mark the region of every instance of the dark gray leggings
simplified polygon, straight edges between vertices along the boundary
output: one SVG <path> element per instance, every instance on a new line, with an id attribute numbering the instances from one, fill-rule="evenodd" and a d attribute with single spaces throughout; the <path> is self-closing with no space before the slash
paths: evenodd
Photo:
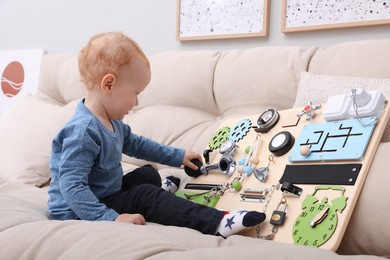
<path id="1" fill-rule="evenodd" d="M 176 196 L 160 188 L 161 184 L 161 178 L 157 171 L 149 165 L 139 168 L 123 176 L 122 190 L 107 197 L 101 200 L 108 207 L 113 209 L 120 214 L 125 213 L 138 213 L 143 215 L 147 221 L 166 225 L 170 225 L 195 229 L 205 234 L 215 234 L 217 228 L 225 213 L 216 209 L 194 203 L 190 201 Z"/>

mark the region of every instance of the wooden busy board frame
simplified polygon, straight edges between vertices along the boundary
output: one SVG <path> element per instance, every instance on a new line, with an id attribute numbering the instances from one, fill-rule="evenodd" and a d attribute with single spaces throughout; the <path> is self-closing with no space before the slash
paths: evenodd
<path id="1" fill-rule="evenodd" d="M 220 198 L 215 207 L 222 210 L 244 209 L 249 210 L 263 211 L 265 202 L 244 202 L 240 200 L 240 193 L 247 188 L 254 189 L 269 189 L 273 186 L 278 185 L 281 178 L 287 165 L 314 165 L 337 164 L 345 164 L 356 163 L 361 164 L 360 172 L 355 181 L 354 185 L 340 185 L 346 189 L 344 195 L 347 199 L 346 206 L 341 213 L 337 211 L 338 219 L 337 227 L 331 236 L 320 248 L 336 251 L 342 239 L 360 193 L 384 131 L 385 127 L 390 115 L 389 106 L 385 106 L 384 111 L 374 129 L 366 149 L 363 157 L 358 160 L 299 162 L 292 162 L 288 159 L 292 150 L 281 156 L 274 156 L 274 162 L 269 165 L 269 175 L 265 183 L 261 182 L 252 174 L 245 179 L 242 184 L 242 190 L 239 192 L 226 191 Z M 293 184 L 303 189 L 300 197 L 288 196 L 279 189 L 275 190 L 270 198 L 265 212 L 267 216 L 266 220 L 260 225 L 260 230 L 258 231 L 254 228 L 242 234 L 253 237 L 263 236 L 270 234 L 273 226 L 269 223 L 273 212 L 277 209 L 280 202 L 284 196 L 287 200 L 286 216 L 283 225 L 279 226 L 277 232 L 273 238 L 273 241 L 281 242 L 291 244 L 295 243 L 292 233 L 297 217 L 302 213 L 302 204 L 306 197 L 314 192 L 316 188 L 320 184 Z M 289 131 L 294 137 L 296 142 L 302 130 L 306 125 L 322 123 L 326 122 L 321 115 L 326 105 L 324 105 L 316 111 L 317 116 L 310 121 L 306 120 L 305 116 L 298 118 L 297 113 L 302 112 L 302 108 L 278 111 L 280 118 L 277 124 L 267 133 L 260 133 L 262 142 L 259 152 L 259 162 L 256 167 L 266 167 L 268 164 L 268 158 L 271 154 L 268 147 L 270 140 L 276 135 L 282 131 Z M 223 175 L 219 170 L 215 171 L 211 171 L 206 175 L 202 175 L 196 178 L 192 178 L 186 183 L 211 184 L 223 184 L 230 183 L 241 174 L 236 170 L 232 176 Z M 234 153 L 234 159 L 238 161 L 245 156 L 245 148 L 252 145 L 253 141 L 258 133 L 251 129 L 244 138 L 237 142 L 238 147 Z M 256 125 L 259 114 L 246 117 L 242 117 L 229 120 L 220 125 L 220 127 L 233 126 L 239 121 L 243 119 L 251 119 L 252 125 Z M 331 201 L 333 197 L 337 197 L 340 193 L 329 190 L 325 190 L 321 196 L 327 196 Z M 209 164 L 214 164 L 219 162 L 221 156 L 219 152 Z M 180 192 L 200 192 L 202 191 L 182 188 Z M 284 210 L 284 207 L 278 210 Z M 320 190 L 316 195 L 319 195 Z"/>

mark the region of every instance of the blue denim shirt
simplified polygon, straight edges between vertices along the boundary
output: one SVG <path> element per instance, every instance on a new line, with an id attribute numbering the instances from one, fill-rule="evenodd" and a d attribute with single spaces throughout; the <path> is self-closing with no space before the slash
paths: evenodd
<path id="1" fill-rule="evenodd" d="M 88 109 L 81 100 L 76 110 L 76 113 L 53 140 L 50 162 L 51 179 L 49 191 L 48 212 L 51 219 L 63 220 L 68 219 L 99 220 L 115 220 L 119 214 L 102 203 L 99 200 L 121 190 L 123 171 L 121 165 L 122 153 L 137 158 L 177 167 L 181 166 L 184 156 L 185 150 L 175 148 L 160 144 L 152 140 L 133 134 L 129 126 L 118 120 L 112 121 L 114 133 L 107 129 Z"/>

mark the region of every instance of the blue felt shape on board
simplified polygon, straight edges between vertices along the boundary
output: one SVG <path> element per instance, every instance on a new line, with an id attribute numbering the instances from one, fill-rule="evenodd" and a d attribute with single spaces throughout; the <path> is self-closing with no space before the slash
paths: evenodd
<path id="1" fill-rule="evenodd" d="M 339 160 L 360 160 L 362 159 L 374 129 L 375 125 L 364 126 L 356 119 L 350 119 L 316 124 L 309 124 L 304 127 L 295 143 L 289 158 L 290 162 L 326 161 Z M 310 145 L 310 149 L 311 153 L 307 156 L 301 155 L 300 150 L 301 145 Z M 367 125 L 370 121 L 371 117 L 366 117 L 360 120 Z"/>

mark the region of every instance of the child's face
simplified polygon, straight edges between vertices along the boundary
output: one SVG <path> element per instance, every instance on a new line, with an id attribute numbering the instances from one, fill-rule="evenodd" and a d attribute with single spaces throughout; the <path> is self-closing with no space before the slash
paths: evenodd
<path id="1" fill-rule="evenodd" d="M 134 63 L 125 65 L 121 67 L 118 74 L 116 79 L 116 83 L 113 87 L 112 92 L 109 112 L 109 116 L 111 120 L 122 120 L 127 113 L 136 105 L 138 104 L 138 96 L 146 87 L 149 83 L 151 78 L 151 74 L 150 69 L 146 64 L 144 60 L 138 57 L 137 57 Z"/>

